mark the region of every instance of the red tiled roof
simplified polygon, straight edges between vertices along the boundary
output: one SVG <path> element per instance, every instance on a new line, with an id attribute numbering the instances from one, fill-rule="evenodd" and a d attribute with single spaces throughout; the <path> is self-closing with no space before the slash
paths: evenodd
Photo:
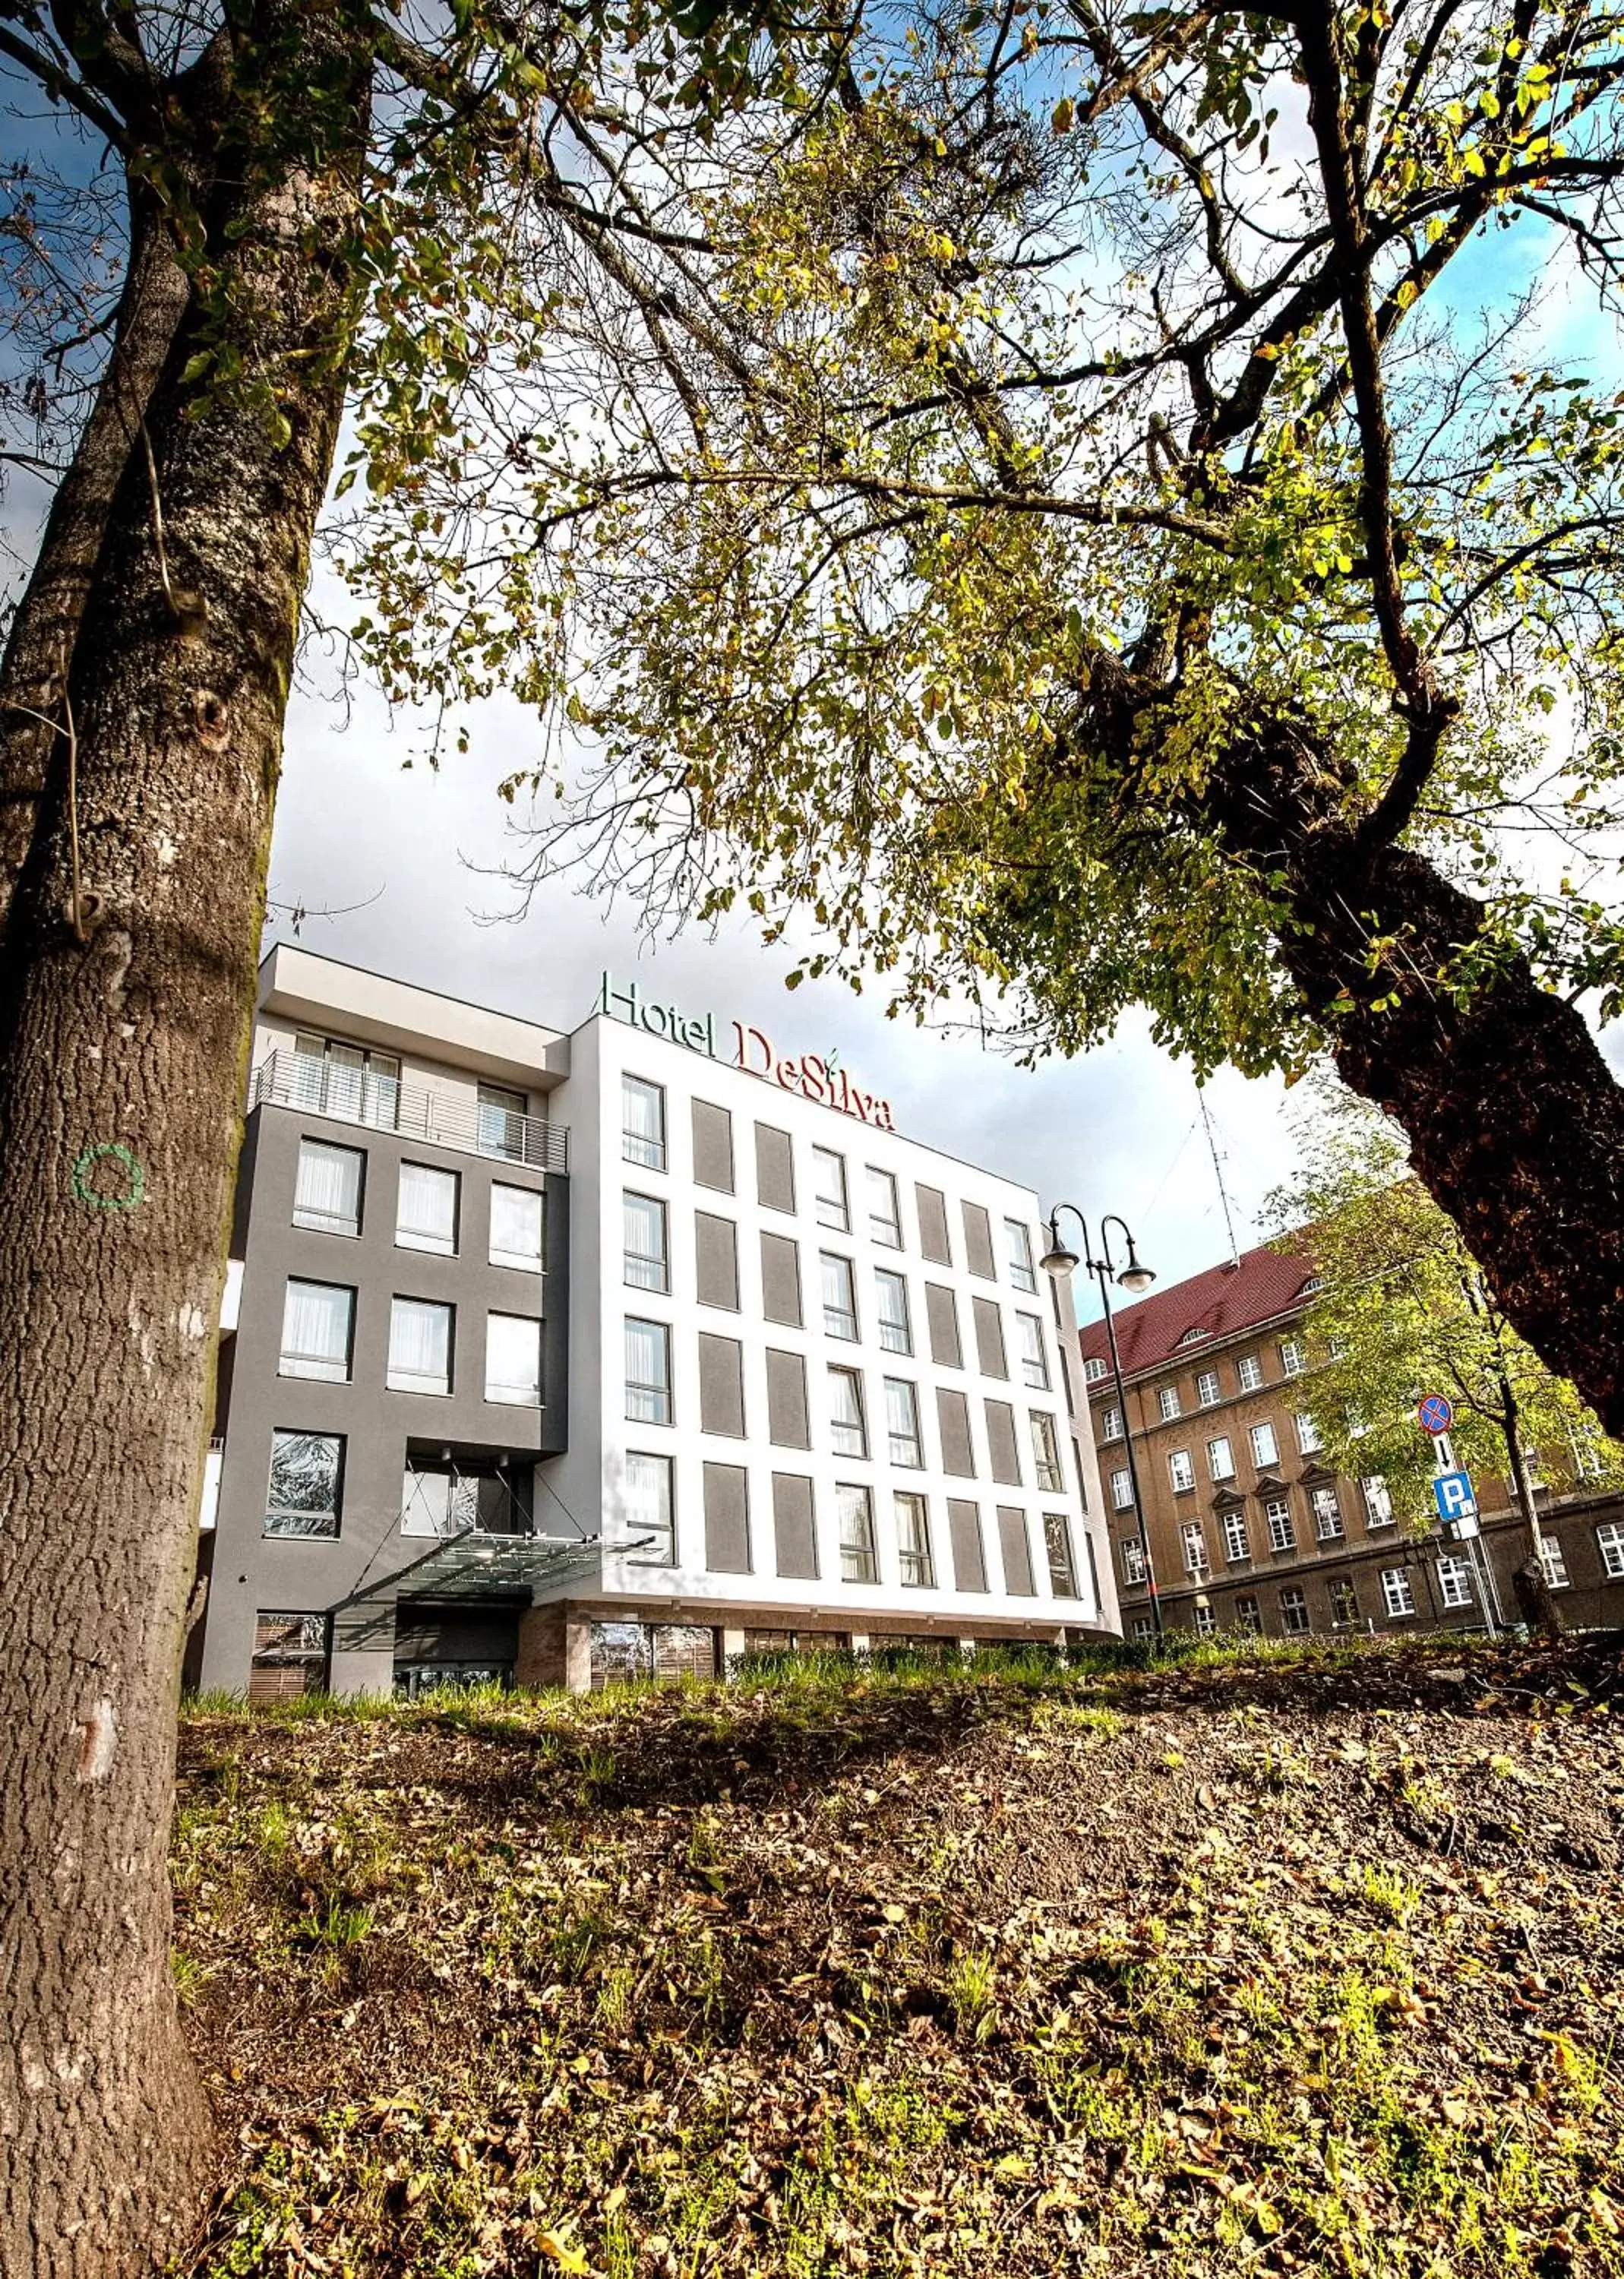
<path id="1" fill-rule="evenodd" d="M 1188 1354 L 1195 1361 L 1204 1345 L 1279 1316 L 1293 1308 L 1314 1270 L 1306 1253 L 1284 1254 L 1263 1247 L 1243 1254 L 1237 1265 L 1224 1263 L 1124 1307 L 1112 1307 L 1122 1371 L 1126 1377 L 1159 1367 L 1182 1350 L 1191 1331 L 1205 1331 L 1207 1338 L 1190 1339 Z M 1084 1358 L 1109 1358 L 1103 1322 L 1084 1328 L 1081 1338 Z"/>

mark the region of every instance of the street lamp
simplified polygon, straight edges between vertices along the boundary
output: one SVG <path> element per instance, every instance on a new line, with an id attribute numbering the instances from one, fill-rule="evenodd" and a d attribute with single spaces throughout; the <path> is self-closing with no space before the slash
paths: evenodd
<path id="1" fill-rule="evenodd" d="M 1094 1256 L 1086 1220 L 1076 1206 L 1061 1202 L 1054 1206 L 1046 1223 L 1048 1247 L 1041 1262 L 1043 1270 L 1056 1278 L 1070 1274 L 1081 1263 L 1099 1280 L 1118 1410 L 1122 1421 L 1130 1487 L 1154 1636 L 1161 1638 L 1163 1627 L 1152 1551 L 1139 1482 L 1109 1294 L 1111 1281 L 1135 1295 L 1151 1287 L 1157 1277 L 1139 1259 L 1132 1233 L 1120 1216 L 1111 1213 L 1100 1220 L 1099 1259 Z M 1083 1258 L 1062 1244 L 1057 1224 L 1061 1212 L 1070 1213 L 1083 1231 Z M 1127 1248 L 1127 1261 L 1119 1271 L 1111 1255 L 1107 1229 L 1117 1225 Z"/>

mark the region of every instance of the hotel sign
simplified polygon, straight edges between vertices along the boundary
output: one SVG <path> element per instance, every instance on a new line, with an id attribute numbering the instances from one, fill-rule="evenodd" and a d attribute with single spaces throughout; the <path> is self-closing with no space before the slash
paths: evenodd
<path id="1" fill-rule="evenodd" d="M 890 1101 L 867 1092 L 852 1079 L 834 1055 L 781 1055 L 761 1029 L 736 1021 L 719 1022 L 714 1013 L 695 1017 L 646 999 L 634 980 L 617 986 L 606 971 L 601 980 L 600 1009 L 607 1017 L 778 1085 L 786 1090 L 887 1132 L 895 1130 Z"/>

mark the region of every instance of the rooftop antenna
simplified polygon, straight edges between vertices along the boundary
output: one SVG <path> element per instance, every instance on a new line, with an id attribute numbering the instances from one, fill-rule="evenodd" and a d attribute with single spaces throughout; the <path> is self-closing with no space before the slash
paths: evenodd
<path id="1" fill-rule="evenodd" d="M 1232 1269 L 1238 1270 L 1240 1257 L 1229 1199 L 1224 1179 L 1222 1159 L 1210 1115 L 1205 1097 L 1204 1085 L 1197 1083 L 1199 1106 L 1211 1157 L 1229 1239 Z"/>

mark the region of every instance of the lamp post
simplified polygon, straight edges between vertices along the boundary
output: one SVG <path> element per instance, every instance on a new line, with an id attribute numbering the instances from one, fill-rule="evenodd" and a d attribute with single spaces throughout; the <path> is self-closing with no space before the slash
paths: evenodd
<path id="1" fill-rule="evenodd" d="M 1118 1215 L 1107 1214 L 1099 1223 L 1099 1258 L 1093 1255 L 1088 1224 L 1080 1209 L 1068 1202 L 1054 1205 L 1046 1223 L 1049 1247 L 1040 1264 L 1045 1271 L 1056 1278 L 1071 1273 L 1080 1262 L 1099 1281 L 1118 1410 L 1122 1421 L 1130 1486 L 1154 1637 L 1161 1638 L 1163 1627 L 1153 1556 L 1139 1482 L 1109 1294 L 1112 1280 L 1134 1295 L 1149 1288 L 1157 1278 L 1138 1258 L 1132 1232 Z M 1057 1223 L 1062 1212 L 1069 1213 L 1081 1227 L 1084 1247 L 1082 1260 L 1061 1243 Z M 1111 1255 L 1107 1229 L 1116 1224 L 1127 1247 L 1127 1262 L 1119 1272 Z"/>

